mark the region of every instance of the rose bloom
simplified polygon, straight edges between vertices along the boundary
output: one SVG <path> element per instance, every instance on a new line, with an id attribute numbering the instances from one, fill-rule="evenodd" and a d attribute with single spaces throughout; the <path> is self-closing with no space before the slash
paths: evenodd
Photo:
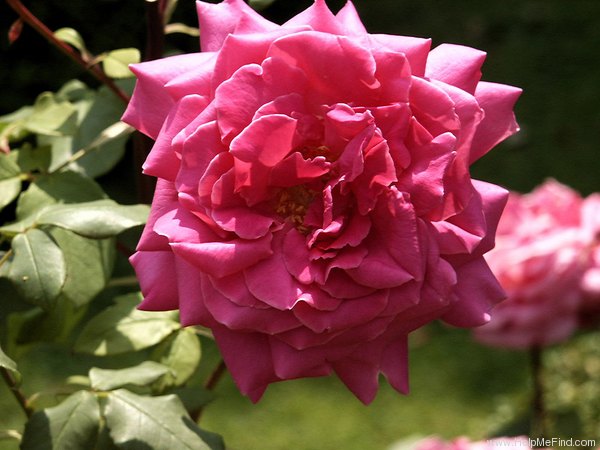
<path id="1" fill-rule="evenodd" d="M 335 373 L 366 404 L 376 396 L 379 372 L 400 392 L 407 392 L 407 334 L 437 317 L 457 326 L 472 327 L 488 321 L 488 310 L 505 296 L 482 256 L 493 246 L 495 228 L 507 197 L 503 188 L 470 179 L 469 165 L 518 129 L 512 111 L 520 89 L 480 81 L 485 52 L 457 45 L 442 45 L 430 51 L 430 39 L 367 34 L 351 2 L 335 16 L 321 0 L 280 27 L 265 20 L 241 0 L 231 0 L 218 4 L 198 3 L 202 52 L 171 57 L 132 66 L 139 81 L 123 120 L 157 141 L 144 165 L 144 172 L 158 178 L 152 212 L 132 260 L 145 298 L 140 307 L 147 310 L 179 309 L 182 324 L 209 327 L 237 386 L 246 395 L 257 402 L 270 382 Z"/>
<path id="2" fill-rule="evenodd" d="M 545 346 L 565 340 L 575 331 L 584 318 L 588 322 L 592 315 L 600 313 L 600 287 L 598 281 L 599 260 L 600 196 L 593 195 L 584 200 L 576 191 L 553 180 L 548 180 L 529 194 L 521 195 L 512 192 L 498 229 L 496 248 L 485 256 L 508 295 L 508 300 L 495 307 L 493 319 L 485 325 L 475 330 L 475 337 L 483 343 L 508 348 L 527 348 Z"/>
<path id="3" fill-rule="evenodd" d="M 522 436 L 517 437 L 501 437 L 483 441 L 471 442 L 468 438 L 464 437 L 457 438 L 450 442 L 447 442 L 435 437 L 428 438 L 420 441 L 412 450 L 492 450 L 513 448 L 526 450 L 531 448 L 529 438 Z"/>

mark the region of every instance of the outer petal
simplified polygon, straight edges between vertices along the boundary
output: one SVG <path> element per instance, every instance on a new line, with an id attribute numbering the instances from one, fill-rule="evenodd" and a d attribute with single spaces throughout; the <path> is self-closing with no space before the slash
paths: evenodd
<path id="1" fill-rule="evenodd" d="M 131 69 L 137 78 L 136 86 L 131 100 L 123 116 L 122 120 L 152 138 L 156 139 L 168 114 L 175 103 L 173 99 L 163 86 L 181 74 L 191 70 L 205 59 L 204 55 L 193 53 L 165 58 L 133 65 Z"/>
<path id="2" fill-rule="evenodd" d="M 441 44 L 429 53 L 425 75 L 431 79 L 438 80 L 457 87 L 473 94 L 477 85 L 481 78 L 481 67 L 486 57 L 486 53 L 469 47 L 451 44 Z"/>
<path id="3" fill-rule="evenodd" d="M 178 101 L 172 109 L 165 121 L 162 129 L 152 149 L 143 166 L 144 172 L 146 174 L 171 181 L 175 181 L 181 163 L 173 148 L 172 143 L 173 138 L 184 128 L 209 104 L 206 98 L 196 95 L 189 95 Z"/>
<path id="4" fill-rule="evenodd" d="M 475 161 L 485 154 L 496 145 L 520 130 L 516 122 L 513 109 L 516 102 L 522 91 L 520 88 L 499 84 L 482 82 L 479 83 L 475 92 L 475 96 L 485 113 L 485 117 L 478 127 L 476 134 L 474 137 L 471 150 L 471 163 Z"/>
<path id="5" fill-rule="evenodd" d="M 457 299 L 451 306 L 449 312 L 443 315 L 443 320 L 450 324 L 461 327 L 472 327 L 482 325 L 490 320 L 490 310 L 496 304 L 506 298 L 506 294 L 496 279 L 483 258 L 482 257 L 455 269 L 458 277 L 455 291 Z"/>
<path id="6" fill-rule="evenodd" d="M 175 265 L 175 255 L 169 250 L 163 251 L 139 251 L 130 257 L 130 261 L 136 271 L 144 298 L 143 302 L 139 305 L 139 309 L 153 311 L 176 310 L 179 306 L 179 294 L 177 286 L 177 282 L 178 275 Z"/>
<path id="7" fill-rule="evenodd" d="M 218 51 L 228 35 L 236 31 L 241 33 L 245 32 L 268 31 L 278 26 L 265 19 L 257 13 L 242 0 L 226 0 L 218 4 L 212 4 L 199 1 L 196 2 L 200 28 L 200 36 L 201 48 L 203 52 Z"/>
<path id="8" fill-rule="evenodd" d="M 240 391 L 254 402 L 260 400 L 269 383 L 280 380 L 274 373 L 268 336 L 258 333 L 242 333 L 230 330 L 222 326 L 217 326 L 213 330 L 216 341 L 227 367 Z"/>

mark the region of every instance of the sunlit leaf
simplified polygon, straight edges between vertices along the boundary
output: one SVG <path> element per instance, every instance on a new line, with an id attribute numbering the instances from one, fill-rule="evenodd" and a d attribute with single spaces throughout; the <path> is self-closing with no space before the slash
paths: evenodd
<path id="1" fill-rule="evenodd" d="M 11 371 L 16 372 L 17 372 L 17 364 L 3 352 L 2 348 L 0 346 L 0 367 L 2 367 Z"/>
<path id="2" fill-rule="evenodd" d="M 93 449 L 96 441 L 100 423 L 100 409 L 96 396 L 88 391 L 77 391 L 57 406 L 34 413 L 26 425 L 20 449 L 26 450 L 72 450 Z"/>
<path id="3" fill-rule="evenodd" d="M 86 48 L 83 39 L 79 33 L 75 29 L 71 28 L 60 28 L 54 32 L 54 36 L 58 39 L 69 44 L 81 52 L 85 52 Z"/>
<path id="4" fill-rule="evenodd" d="M 120 389 L 109 393 L 104 415 L 110 434 L 117 446 L 127 449 L 142 448 L 151 448 L 155 450 L 182 450 L 186 449 L 195 450 L 222 450 L 224 446 L 220 437 L 202 430 L 191 420 L 178 397 L 173 395 L 154 397 L 145 397 L 134 394 L 126 390 Z"/>
<path id="5" fill-rule="evenodd" d="M 199 37 L 200 33 L 198 28 L 189 26 L 182 23 L 171 23 L 165 26 L 165 34 L 174 34 L 176 33 L 185 34 L 192 37 Z"/>
<path id="6" fill-rule="evenodd" d="M 149 214 L 149 207 L 145 205 L 121 205 L 109 200 L 99 200 L 95 201 L 73 204 L 54 205 L 46 208 L 36 217 L 36 223 L 40 225 L 51 225 L 66 229 L 85 237 L 100 239 L 114 236 L 130 228 L 144 224 Z"/>
<path id="7" fill-rule="evenodd" d="M 92 388 L 98 390 L 111 390 L 129 385 L 146 386 L 156 381 L 171 371 L 168 366 L 152 361 L 144 361 L 138 365 L 121 369 L 104 369 L 93 367 L 89 372 L 89 377 Z"/>
<path id="8" fill-rule="evenodd" d="M 22 219 L 36 213 L 48 205 L 52 205 L 58 203 L 74 203 L 87 202 L 96 200 L 106 198 L 106 195 L 100 186 L 90 178 L 78 173 L 68 171 L 36 177 L 36 179 L 20 197 L 17 206 L 17 218 Z"/>
<path id="9" fill-rule="evenodd" d="M 23 120 L 24 127 L 31 132 L 47 135 L 72 135 L 76 131 L 77 119 L 77 113 L 75 108 L 71 103 L 64 101 L 57 101 L 53 93 L 47 92 L 42 94 L 37 98 L 30 115 Z"/>
<path id="10" fill-rule="evenodd" d="M 28 301 L 45 309 L 51 308 L 60 293 L 66 279 L 66 267 L 64 258 L 60 249 L 46 233 L 37 229 L 31 229 L 14 237 L 12 241 L 12 248 L 14 255 L 9 267 L 8 276 L 21 295 Z"/>
<path id="11" fill-rule="evenodd" d="M 190 378 L 197 368 L 201 359 L 201 348 L 200 341 L 194 330 L 187 328 L 183 328 L 158 346 L 153 355 L 156 360 L 172 369 L 173 375 L 168 375 L 158 382 L 157 387 L 160 391 L 169 386 L 179 386 L 183 384 Z"/>
<path id="12" fill-rule="evenodd" d="M 136 48 L 123 48 L 106 53 L 102 59 L 103 69 L 108 76 L 112 78 L 125 78 L 132 77 L 133 75 L 129 68 L 129 64 L 139 63 L 141 59 L 140 51 Z"/>
<path id="13" fill-rule="evenodd" d="M 13 201 L 19 194 L 21 190 L 20 168 L 14 161 L 10 155 L 0 153 L 0 210 Z"/>
<path id="14" fill-rule="evenodd" d="M 102 356 L 122 353 L 139 350 L 153 346 L 169 336 L 173 332 L 181 327 L 177 319 L 177 314 L 173 312 L 155 312 L 141 311 L 136 308 L 141 300 L 140 294 L 134 294 L 120 297 L 115 305 L 107 308 L 90 320 L 83 329 L 75 344 L 75 351 L 82 353 L 88 353 Z"/>

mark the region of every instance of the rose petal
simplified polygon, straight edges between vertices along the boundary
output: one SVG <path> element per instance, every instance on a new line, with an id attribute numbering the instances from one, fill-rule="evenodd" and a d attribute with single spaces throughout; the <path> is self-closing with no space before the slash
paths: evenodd
<path id="1" fill-rule="evenodd" d="M 170 110 L 176 102 L 164 88 L 169 81 L 195 67 L 206 58 L 197 53 L 174 56 L 157 60 L 131 65 L 131 70 L 136 75 L 137 80 L 133 95 L 122 118 L 122 120 L 152 138 L 156 139 Z"/>
<path id="2" fill-rule="evenodd" d="M 201 48 L 203 52 L 218 51 L 229 34 L 234 32 L 242 33 L 247 32 L 268 31 L 273 29 L 278 26 L 265 19 L 257 13 L 242 0 L 225 0 L 218 4 L 212 4 L 200 1 L 196 2 L 197 11 L 199 20 Z"/>
<path id="3" fill-rule="evenodd" d="M 470 162 L 472 163 L 488 152 L 493 147 L 518 131 L 519 127 L 516 122 L 513 110 L 514 106 L 522 91 L 521 89 L 510 86 L 499 84 L 483 82 L 479 83 L 475 92 L 475 96 L 481 107 L 485 113 L 485 117 L 479 126 L 476 134 L 473 139 Z"/>
<path id="4" fill-rule="evenodd" d="M 464 46 L 452 44 L 442 44 L 430 51 L 427 61 L 425 76 L 435 80 L 439 80 L 473 94 L 481 78 L 481 67 L 486 57 L 486 53 L 479 50 Z"/>

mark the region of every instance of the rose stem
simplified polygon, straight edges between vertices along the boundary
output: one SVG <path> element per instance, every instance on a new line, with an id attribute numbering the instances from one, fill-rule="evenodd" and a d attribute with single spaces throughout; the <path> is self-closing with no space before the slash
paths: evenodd
<path id="1" fill-rule="evenodd" d="M 19 388 L 15 379 L 10 371 L 4 367 L 0 367 L 0 372 L 3 378 L 27 417 L 30 418 L 34 412 L 34 411 L 28 404 L 27 398 L 24 394 Z"/>
<path id="2" fill-rule="evenodd" d="M 546 414 L 544 398 L 543 373 L 542 354 L 542 350 L 540 346 L 535 346 L 530 349 L 530 359 L 533 382 L 533 393 L 532 414 L 531 429 L 532 437 L 544 437 L 546 432 Z"/>
<path id="3" fill-rule="evenodd" d="M 226 366 L 223 360 L 221 359 L 218 364 L 208 378 L 204 385 L 204 388 L 209 391 L 213 391 L 216 387 L 218 383 L 226 371 Z M 200 407 L 190 413 L 191 418 L 196 423 L 198 423 L 201 417 L 204 408 Z"/>
<path id="4" fill-rule="evenodd" d="M 32 13 L 18 0 L 6 0 L 7 4 L 17 13 L 22 20 L 36 30 L 40 34 L 50 43 L 57 48 L 77 64 L 92 75 L 99 81 L 104 84 L 115 93 L 116 96 L 126 104 L 129 102 L 129 96 L 120 89 L 98 66 L 94 65 L 90 66 L 88 62 L 83 59 L 79 53 L 66 43 L 56 38 L 53 32 Z"/>

